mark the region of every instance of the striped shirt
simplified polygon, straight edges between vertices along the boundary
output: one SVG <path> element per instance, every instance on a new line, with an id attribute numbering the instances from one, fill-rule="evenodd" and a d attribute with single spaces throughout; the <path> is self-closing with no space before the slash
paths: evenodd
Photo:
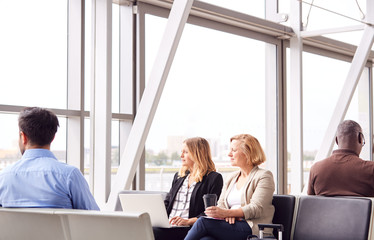
<path id="1" fill-rule="evenodd" d="M 188 185 L 190 175 L 188 175 L 185 179 L 181 187 L 178 192 L 174 201 L 172 210 L 169 216 L 169 219 L 176 216 L 187 219 L 189 218 L 189 214 L 190 200 L 192 193 L 197 182 L 193 182 L 189 188 Z"/>

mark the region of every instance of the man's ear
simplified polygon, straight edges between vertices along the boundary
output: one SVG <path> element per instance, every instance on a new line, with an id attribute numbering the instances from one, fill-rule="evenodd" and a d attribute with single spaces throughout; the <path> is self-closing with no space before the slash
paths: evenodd
<path id="1" fill-rule="evenodd" d="M 25 135 L 23 131 L 20 131 L 20 138 L 23 144 L 23 145 L 27 145 L 28 141 L 28 139 L 26 135 Z"/>

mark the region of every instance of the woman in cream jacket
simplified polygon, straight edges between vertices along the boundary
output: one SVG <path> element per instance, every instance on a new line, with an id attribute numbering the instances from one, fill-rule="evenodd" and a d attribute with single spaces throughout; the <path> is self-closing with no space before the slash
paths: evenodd
<path id="1" fill-rule="evenodd" d="M 230 175 L 226 180 L 222 190 L 221 196 L 218 202 L 218 206 L 207 208 L 205 212 L 208 218 L 200 217 L 186 236 L 185 240 L 206 239 L 247 239 L 247 235 L 254 235 L 258 234 L 258 223 L 271 223 L 274 213 L 274 207 L 272 204 L 272 199 L 275 188 L 273 177 L 271 172 L 257 166 L 266 160 L 265 155 L 257 139 L 248 134 L 241 134 L 231 138 L 230 150 L 229 155 L 232 166 L 238 166 L 240 170 Z M 271 235 L 271 229 L 265 229 L 264 235 Z"/>

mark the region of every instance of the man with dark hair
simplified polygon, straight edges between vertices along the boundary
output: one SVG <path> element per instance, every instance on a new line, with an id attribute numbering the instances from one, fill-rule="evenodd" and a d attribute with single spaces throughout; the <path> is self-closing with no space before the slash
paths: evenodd
<path id="1" fill-rule="evenodd" d="M 58 161 L 54 155 L 50 150 L 50 146 L 55 136 L 59 124 L 57 116 L 49 110 L 33 107 L 22 110 L 19 116 L 19 147 L 23 157 L 20 160 L 4 169 L 0 174 L 0 206 L 5 207 L 24 207 L 47 208 L 83 209 L 92 210 L 99 210 L 99 208 L 90 192 L 88 185 L 81 172 L 77 168 Z"/>
<path id="2" fill-rule="evenodd" d="M 308 191 L 308 195 L 339 196 L 351 196 L 374 197 L 374 162 L 362 160 L 359 156 L 364 145 L 365 141 L 361 126 L 357 122 L 350 120 L 346 120 L 339 125 L 337 131 L 336 142 L 338 146 L 338 150 L 333 151 L 332 155 L 328 158 L 321 161 L 317 162 L 311 167 L 309 180 Z"/>

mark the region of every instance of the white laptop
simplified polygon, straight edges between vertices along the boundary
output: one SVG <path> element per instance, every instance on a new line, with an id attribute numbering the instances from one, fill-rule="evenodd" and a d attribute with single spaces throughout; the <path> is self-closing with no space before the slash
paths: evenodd
<path id="1" fill-rule="evenodd" d="M 123 212 L 131 213 L 138 212 L 136 213 L 142 212 L 146 212 L 150 215 L 151 221 L 153 227 L 161 227 L 165 228 L 176 227 L 170 225 L 163 199 L 161 194 L 119 194 L 119 196 Z"/>

